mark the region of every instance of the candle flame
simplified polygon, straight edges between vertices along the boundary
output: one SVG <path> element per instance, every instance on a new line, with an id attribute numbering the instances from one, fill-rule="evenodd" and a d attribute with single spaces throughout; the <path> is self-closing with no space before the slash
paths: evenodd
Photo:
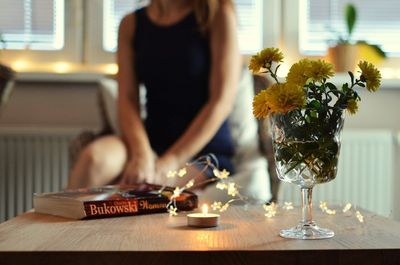
<path id="1" fill-rule="evenodd" d="M 207 204 L 203 204 L 202 209 L 202 211 L 203 215 L 207 215 L 208 213 L 208 205 Z"/>

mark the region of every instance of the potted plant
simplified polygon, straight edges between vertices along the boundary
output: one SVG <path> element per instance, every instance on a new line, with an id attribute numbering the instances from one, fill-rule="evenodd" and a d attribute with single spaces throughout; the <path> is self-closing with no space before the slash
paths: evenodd
<path id="1" fill-rule="evenodd" d="M 384 58 L 387 56 L 384 52 L 379 46 L 370 44 L 365 41 L 361 40 L 355 41 L 352 38 L 352 36 L 357 19 L 357 12 L 356 7 L 352 4 L 346 4 L 344 12 L 345 17 L 345 21 L 347 32 L 343 35 L 339 35 L 338 39 L 334 45 L 328 48 L 327 60 L 333 63 L 336 72 L 342 72 L 353 71 L 355 70 L 357 61 L 361 59 L 365 59 L 373 63 L 377 64 L 378 62 L 377 58 Z"/>

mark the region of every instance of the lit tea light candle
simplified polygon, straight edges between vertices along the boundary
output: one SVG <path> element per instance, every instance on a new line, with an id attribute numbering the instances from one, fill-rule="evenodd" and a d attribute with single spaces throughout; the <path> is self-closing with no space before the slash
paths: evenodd
<path id="1" fill-rule="evenodd" d="M 188 214 L 187 216 L 188 226 L 197 227 L 213 227 L 218 226 L 219 222 L 219 214 L 208 213 L 208 207 L 205 203 L 202 207 L 202 213 L 196 213 Z"/>

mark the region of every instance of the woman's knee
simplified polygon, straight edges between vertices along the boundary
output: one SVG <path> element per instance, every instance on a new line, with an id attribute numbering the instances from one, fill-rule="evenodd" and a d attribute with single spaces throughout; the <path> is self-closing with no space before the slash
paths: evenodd
<path id="1" fill-rule="evenodd" d="M 122 171 L 127 159 L 127 150 L 122 140 L 115 136 L 106 136 L 95 141 L 85 148 L 82 152 L 79 160 L 77 164 L 78 170 L 80 173 L 78 177 L 86 178 L 87 186 L 97 186 L 107 184 L 116 178 Z"/>
<path id="2" fill-rule="evenodd" d="M 94 142 L 87 147 L 83 152 L 83 156 L 85 156 L 88 161 L 95 166 L 107 166 L 120 164 L 125 163 L 127 155 L 127 151 L 125 145 L 121 139 L 115 136 L 108 136 L 100 139 Z"/>

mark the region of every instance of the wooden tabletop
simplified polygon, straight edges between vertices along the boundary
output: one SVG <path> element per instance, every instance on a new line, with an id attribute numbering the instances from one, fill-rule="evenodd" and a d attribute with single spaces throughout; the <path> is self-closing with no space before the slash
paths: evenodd
<path id="1" fill-rule="evenodd" d="M 246 209 L 242 207 L 230 207 L 227 212 L 222 213 L 220 226 L 213 228 L 191 228 L 186 225 L 186 214 L 181 213 L 178 217 L 171 217 L 167 214 L 159 214 L 78 221 L 29 212 L 4 223 L 0 224 L 0 264 L 96 264 L 182 264 L 309 264 L 400 264 L 400 223 L 362 211 L 365 223 L 360 223 L 354 214 L 347 216 L 341 213 L 333 216 L 322 213 L 319 209 L 314 209 L 314 217 L 320 226 L 335 230 L 335 235 L 332 239 L 316 240 L 297 240 L 281 238 L 278 234 L 281 228 L 288 228 L 296 224 L 300 218 L 300 209 L 296 208 L 290 211 L 281 210 L 276 217 L 270 218 L 264 217 L 264 209 L 260 206 L 251 206 Z"/>

